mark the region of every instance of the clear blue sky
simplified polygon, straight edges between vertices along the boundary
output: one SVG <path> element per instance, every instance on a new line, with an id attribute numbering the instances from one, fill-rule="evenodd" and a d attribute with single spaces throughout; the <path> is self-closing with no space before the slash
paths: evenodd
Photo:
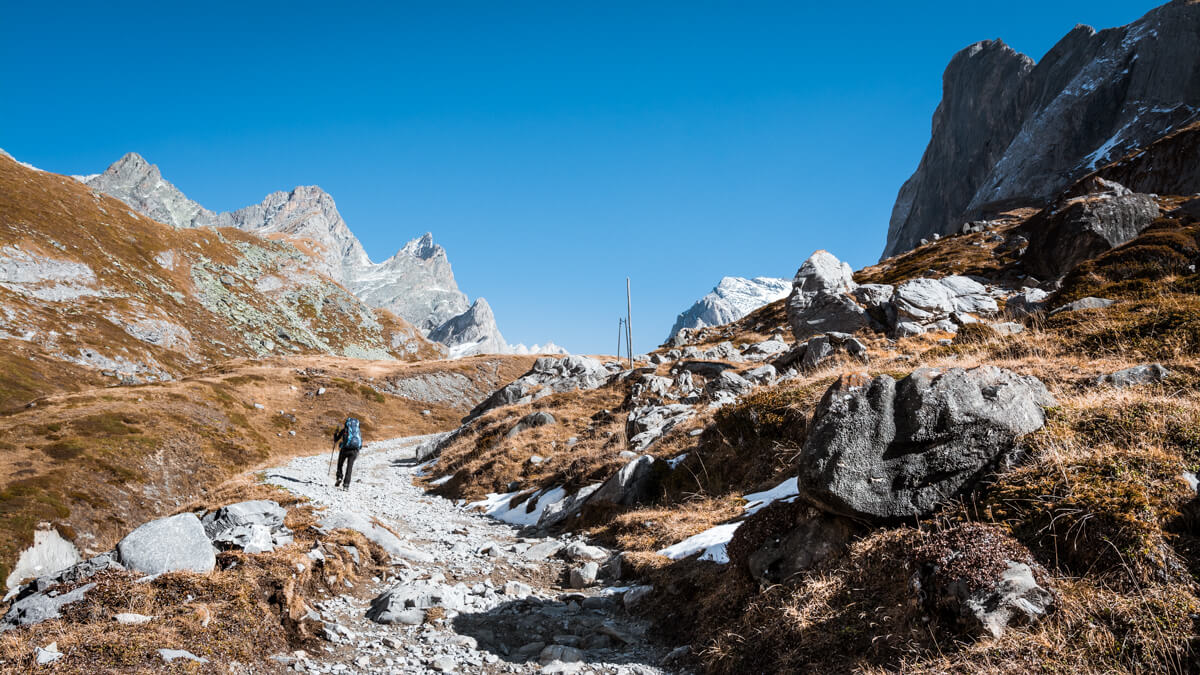
<path id="1" fill-rule="evenodd" d="M 509 342 L 556 341 L 575 352 L 613 352 L 617 318 L 624 313 L 624 277 L 633 276 L 635 347 L 644 352 L 663 340 L 676 315 L 727 275 L 790 277 L 812 250 L 825 247 L 857 268 L 874 262 L 881 251 L 894 196 L 923 153 L 946 61 L 969 42 L 999 37 L 1037 59 L 1078 22 L 1105 28 L 1134 20 L 1158 3 L 1130 0 L 832 2 L 600 2 L 267 3 L 7 2 L 0 16 L 0 145 L 19 159 L 61 173 L 97 173 L 129 150 L 141 153 L 192 198 L 214 210 L 236 209 L 298 184 L 318 184 L 334 196 L 342 214 L 376 261 L 428 230 L 446 247 L 464 293 L 487 297 Z"/>

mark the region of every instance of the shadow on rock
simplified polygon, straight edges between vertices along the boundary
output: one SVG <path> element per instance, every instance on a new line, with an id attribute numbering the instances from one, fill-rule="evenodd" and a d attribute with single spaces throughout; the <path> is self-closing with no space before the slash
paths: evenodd
<path id="1" fill-rule="evenodd" d="M 602 596 L 586 597 L 581 594 L 568 594 L 561 600 L 548 600 L 529 598 L 504 603 L 486 612 L 459 615 L 453 619 L 454 631 L 475 638 L 479 650 L 490 652 L 511 663 L 594 663 L 656 665 L 662 660 L 663 653 L 646 639 L 647 623 L 629 616 L 619 609 L 619 598 Z"/>

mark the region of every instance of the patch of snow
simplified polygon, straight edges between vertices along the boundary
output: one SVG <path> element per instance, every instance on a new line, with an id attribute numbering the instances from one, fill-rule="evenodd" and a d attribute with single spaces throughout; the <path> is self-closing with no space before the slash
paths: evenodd
<path id="1" fill-rule="evenodd" d="M 698 560 L 707 560 L 722 564 L 729 563 L 727 547 L 733 536 L 744 520 L 740 519 L 738 521 L 721 524 L 697 534 L 669 547 L 662 549 L 658 553 L 674 560 L 682 559 L 703 552 Z M 744 495 L 747 502 L 744 517 L 752 515 L 773 502 L 789 499 L 799 494 L 797 477 L 792 477 L 765 491 Z"/>
<path id="2" fill-rule="evenodd" d="M 513 499 L 521 494 L 521 490 L 504 494 L 489 493 L 485 499 L 470 503 L 466 507 L 480 509 L 489 517 L 518 526 L 529 526 L 536 525 L 548 507 L 564 500 L 568 496 L 564 487 L 557 487 L 543 492 L 535 493 L 529 498 L 520 502 L 514 506 L 510 506 Z"/>
<path id="3" fill-rule="evenodd" d="M 797 477 L 792 477 L 782 482 L 770 490 L 749 494 L 743 498 L 747 500 L 746 515 L 752 515 L 773 502 L 782 500 L 797 496 L 799 493 Z"/>
<path id="4" fill-rule="evenodd" d="M 677 468 L 679 464 L 680 464 L 686 459 L 689 453 L 685 453 L 674 458 L 666 460 L 667 464 L 673 469 Z"/>
<path id="5" fill-rule="evenodd" d="M 431 485 L 438 486 L 445 484 L 453 478 L 453 474 L 449 474 L 429 482 Z"/>
<path id="6" fill-rule="evenodd" d="M 725 564 L 729 562 L 727 547 L 741 522 L 734 522 L 716 526 L 657 552 L 673 560 L 683 559 L 702 551 L 699 559 Z"/>

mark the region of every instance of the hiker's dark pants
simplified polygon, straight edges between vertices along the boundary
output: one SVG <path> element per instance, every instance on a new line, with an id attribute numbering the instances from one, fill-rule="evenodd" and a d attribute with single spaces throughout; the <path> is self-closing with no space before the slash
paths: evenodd
<path id="1" fill-rule="evenodd" d="M 338 456 L 337 469 L 335 480 L 335 485 L 341 483 L 344 487 L 348 488 L 351 482 L 351 474 L 354 463 L 358 455 L 359 450 L 355 449 L 341 449 Z M 345 465 L 344 478 L 343 483 L 343 464 Z"/>

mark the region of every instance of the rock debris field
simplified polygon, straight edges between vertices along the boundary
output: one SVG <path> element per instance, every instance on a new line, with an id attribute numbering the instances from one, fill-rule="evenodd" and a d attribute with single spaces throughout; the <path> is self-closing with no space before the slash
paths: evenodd
<path id="1" fill-rule="evenodd" d="M 675 654 L 647 637 L 648 623 L 626 612 L 649 590 L 643 587 L 605 586 L 610 552 L 577 540 L 522 536 L 518 529 L 426 492 L 412 483 L 419 471 L 432 469 L 414 459 L 423 443 L 435 443 L 439 435 L 387 440 L 366 445 L 355 464 L 351 489 L 347 493 L 334 488 L 327 454 L 301 458 L 266 472 L 265 481 L 309 498 L 322 513 L 323 526 L 357 528 L 393 555 L 392 577 L 376 578 L 316 603 L 329 641 L 323 651 L 273 656 L 294 671 L 325 673 L 401 672 L 646 674 L 676 672 L 662 667 Z M 399 534 L 371 525 L 372 517 Z"/>

